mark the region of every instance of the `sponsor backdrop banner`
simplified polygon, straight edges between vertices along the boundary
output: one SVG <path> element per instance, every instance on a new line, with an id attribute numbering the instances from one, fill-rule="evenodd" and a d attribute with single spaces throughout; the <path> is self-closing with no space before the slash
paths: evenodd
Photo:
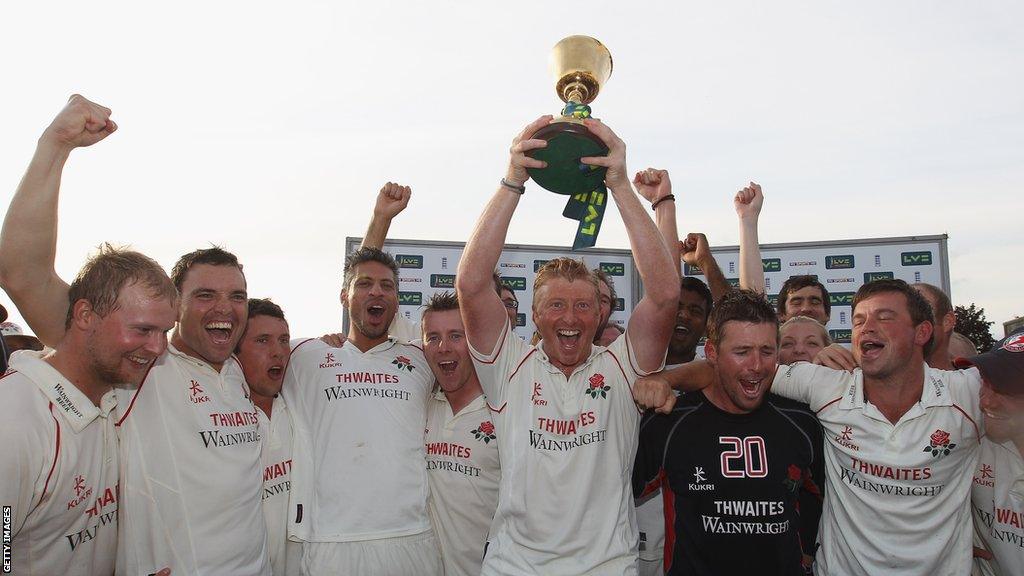
<path id="1" fill-rule="evenodd" d="M 532 335 L 534 328 L 530 312 L 533 294 L 533 283 L 536 270 L 548 260 L 561 256 L 581 258 L 592 268 L 601 267 L 609 276 L 614 284 L 617 295 L 610 321 L 624 326 L 635 304 L 639 300 L 637 283 L 639 277 L 635 270 L 630 251 L 615 249 L 587 249 L 573 252 L 567 247 L 519 245 L 506 245 L 498 264 L 498 271 L 506 284 L 510 285 L 520 303 L 515 333 L 528 340 Z M 415 322 L 419 321 L 423 306 L 434 293 L 449 290 L 454 292 L 454 279 L 465 243 L 454 242 L 390 239 L 385 242 L 384 249 L 395 257 L 400 267 L 399 286 L 399 313 Z M 346 241 L 346 254 L 358 249 L 362 239 L 349 237 Z M 343 312 L 343 322 L 346 332 L 348 328 L 348 314 Z"/>
<path id="2" fill-rule="evenodd" d="M 828 330 L 834 341 L 849 344 L 852 327 L 851 308 L 853 296 L 862 284 L 879 278 L 897 278 L 911 283 L 923 282 L 939 286 L 949 295 L 950 289 L 946 235 L 925 236 L 762 245 L 761 250 L 767 293 L 773 305 L 777 300 L 779 290 L 786 279 L 796 275 L 815 275 L 828 291 L 832 308 Z M 732 284 L 738 285 L 739 250 L 737 246 L 712 247 L 712 252 L 723 272 Z M 697 268 L 684 265 L 684 275 L 703 277 L 703 273 Z"/>
<path id="3" fill-rule="evenodd" d="M 768 297 L 775 304 L 781 284 L 792 275 L 816 275 L 829 292 L 832 309 L 828 329 L 834 341 L 849 344 L 852 327 L 851 308 L 853 295 L 862 284 L 878 278 L 897 278 L 911 283 L 924 282 L 939 286 L 949 294 L 950 289 L 946 235 L 934 235 L 777 244 L 764 244 L 761 248 Z M 572 253 L 567 247 L 507 245 L 499 261 L 498 269 L 505 282 L 511 285 L 520 303 L 516 334 L 529 339 L 534 329 L 531 317 L 532 287 L 536 269 L 549 259 L 560 256 L 582 257 L 591 268 L 601 266 L 615 283 L 617 299 L 610 321 L 624 326 L 641 293 L 640 281 L 629 250 L 617 249 L 588 249 Z M 435 291 L 454 290 L 454 278 L 465 243 L 395 239 L 386 241 L 385 250 L 395 256 L 400 266 L 399 313 L 414 321 L 419 321 L 422 306 Z M 738 285 L 738 246 L 712 247 L 712 253 L 730 283 Z M 362 238 L 348 237 L 346 241 L 346 254 L 358 248 Z M 703 278 L 703 272 L 685 264 L 682 270 L 685 275 Z M 344 326 L 347 331 L 348 317 L 344 314 Z"/>

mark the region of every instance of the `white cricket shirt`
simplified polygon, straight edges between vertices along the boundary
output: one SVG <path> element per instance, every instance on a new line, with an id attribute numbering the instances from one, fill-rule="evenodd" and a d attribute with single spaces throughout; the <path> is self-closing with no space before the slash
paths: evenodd
<path id="1" fill-rule="evenodd" d="M 257 408 L 262 444 L 263 487 L 262 500 L 263 515 L 266 522 L 270 563 L 274 576 L 287 576 L 299 574 L 301 557 L 301 545 L 287 539 L 288 508 L 291 485 L 292 453 L 292 428 L 291 417 L 283 398 L 279 394 L 273 401 L 271 417 L 267 417 L 263 411 Z"/>
<path id="2" fill-rule="evenodd" d="M 978 567 L 985 576 L 1001 575 L 1006 576 L 1024 576 L 1024 461 L 1013 442 L 995 443 L 986 438 L 982 440 L 981 453 L 978 465 L 974 472 L 972 491 L 972 507 L 976 532 L 983 544 L 995 557 L 993 561 L 975 561 Z"/>
<path id="3" fill-rule="evenodd" d="M 260 505 L 262 490 L 261 444 L 257 410 L 247 396 L 242 371 L 235 358 L 230 358 L 219 373 L 210 365 L 168 346 L 138 388 L 117 389 L 121 456 L 121 513 L 118 564 L 118 574 L 150 574 L 169 565 L 174 575 L 242 575 L 270 574 L 265 524 Z"/>
<path id="4" fill-rule="evenodd" d="M 446 576 L 478 576 L 480 572 L 488 531 L 497 505 L 500 471 L 496 433 L 484 396 L 479 396 L 467 405 L 457 414 L 453 414 L 449 402 L 441 390 L 437 388 L 429 401 L 425 441 L 426 464 L 431 495 L 429 503 L 429 511 L 441 549 Z"/>
<path id="5" fill-rule="evenodd" d="M 640 414 L 632 398 L 631 384 L 642 375 L 630 350 L 628 332 L 606 348 L 594 346 L 590 357 L 568 377 L 551 364 L 540 346 L 531 346 L 512 334 L 507 323 L 494 351 L 486 355 L 471 349 L 477 373 L 485 392 L 495 425 L 502 470 L 498 507 L 491 528 L 482 574 L 637 574 L 638 537 L 631 486 L 631 473 L 637 445 Z"/>
<path id="6" fill-rule="evenodd" d="M 971 566 L 972 536 L 969 491 L 979 452 L 981 415 L 979 405 L 980 376 L 977 369 L 947 372 L 926 367 L 922 398 L 893 426 L 874 405 L 864 399 L 863 376 L 860 368 L 851 373 L 800 362 L 790 366 L 779 365 L 771 392 L 806 403 L 815 411 L 824 431 L 826 476 L 828 481 L 820 527 L 816 570 L 824 574 L 896 574 L 905 575 L 968 574 Z"/>
<path id="7" fill-rule="evenodd" d="M 289 515 L 289 537 L 311 542 L 345 542 L 415 535 L 431 530 L 427 509 L 428 487 L 423 443 L 427 401 L 434 379 L 420 349 L 413 345 L 389 340 L 364 353 L 348 340 L 342 348 L 333 348 L 318 339 L 303 340 L 293 348 L 282 391 L 293 418 L 295 444 L 293 456 L 292 493 Z"/>
<path id="8" fill-rule="evenodd" d="M 11 560 L 14 575 L 71 576 L 113 573 L 117 541 L 117 498 L 118 458 L 112 411 L 116 402 L 113 391 L 103 395 L 99 408 L 59 372 L 42 359 L 43 352 L 21 351 L 12 355 L 10 370 L 0 381 L 0 437 L 3 443 L 3 456 L 0 460 L 0 505 L 11 507 Z"/>
<path id="9" fill-rule="evenodd" d="M 664 552 L 666 532 L 665 503 L 662 488 L 659 486 L 636 507 L 636 513 L 640 540 L 639 544 L 640 576 L 652 576 L 664 574 Z M 663 370 L 667 371 L 681 366 L 686 363 L 665 365 Z M 698 350 L 702 353 L 704 347 L 699 345 Z"/>

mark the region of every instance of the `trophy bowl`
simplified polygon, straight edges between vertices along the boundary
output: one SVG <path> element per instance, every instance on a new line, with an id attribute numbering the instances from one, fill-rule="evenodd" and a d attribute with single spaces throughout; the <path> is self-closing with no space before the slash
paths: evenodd
<path id="1" fill-rule="evenodd" d="M 542 187 L 557 194 L 570 195 L 588 193 L 603 185 L 606 168 L 581 164 L 580 157 L 605 155 L 608 151 L 604 143 L 587 129 L 582 120 L 591 116 L 590 104 L 610 77 L 613 66 L 611 52 L 599 41 L 589 36 L 575 35 L 564 38 L 555 45 L 551 53 L 550 68 L 555 80 L 556 93 L 565 104 L 560 116 L 556 116 L 550 124 L 537 131 L 531 138 L 547 140 L 547 147 L 531 151 L 528 156 L 547 162 L 546 168 L 528 168 L 531 178 Z"/>

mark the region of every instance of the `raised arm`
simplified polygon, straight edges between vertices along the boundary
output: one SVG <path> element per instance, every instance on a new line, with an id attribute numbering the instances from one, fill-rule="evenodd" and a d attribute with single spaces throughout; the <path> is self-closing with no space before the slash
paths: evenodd
<path id="1" fill-rule="evenodd" d="M 641 172 L 637 172 L 633 180 L 634 185 L 639 193 L 652 204 L 657 228 L 669 251 L 670 257 L 678 264 L 680 257 L 680 244 L 676 216 L 676 204 L 668 171 L 650 168 Z"/>
<path id="2" fill-rule="evenodd" d="M 367 231 L 362 241 L 361 247 L 383 248 L 392 220 L 407 207 L 411 196 L 411 188 L 387 181 L 379 192 Z"/>
<path id="3" fill-rule="evenodd" d="M 504 305 L 494 289 L 493 272 L 497 264 L 505 242 L 510 221 L 522 195 L 516 188 L 524 185 L 529 178 L 527 167 L 543 168 L 546 164 L 542 161 L 530 158 L 524 154 L 529 151 L 547 146 L 546 141 L 528 137 L 551 121 L 551 116 L 543 116 L 526 127 L 513 141 L 510 151 L 510 161 L 506 175 L 482 213 L 461 257 L 456 277 L 456 288 L 460 304 L 460 309 L 469 343 L 477 351 L 488 354 L 493 351 L 508 321 Z"/>
<path id="4" fill-rule="evenodd" d="M 627 332 L 640 368 L 646 371 L 656 370 L 663 364 L 675 319 L 679 293 L 678 260 L 673 260 L 665 243 L 657 228 L 641 204 L 626 175 L 625 144 L 605 124 L 593 119 L 588 119 L 584 122 L 590 130 L 602 140 L 609 149 L 608 156 L 582 158 L 580 162 L 607 167 L 605 182 L 625 224 L 636 266 L 644 285 L 644 295 L 633 311 L 629 321 Z"/>
<path id="5" fill-rule="evenodd" d="M 734 199 L 734 204 L 740 223 L 740 260 L 739 264 L 740 274 L 739 281 L 741 289 L 748 289 L 763 294 L 765 290 L 764 270 L 758 240 L 758 220 L 763 201 L 761 186 L 751 181 L 748 186 L 738 192 Z"/>
<path id="6" fill-rule="evenodd" d="M 39 139 L 34 155 L 8 209 L 0 236 L 0 284 L 11 298 L 26 321 L 41 341 L 50 346 L 56 345 L 63 337 L 68 304 L 68 285 L 57 275 L 54 267 L 56 252 L 59 192 L 63 168 L 72 150 L 99 142 L 118 128 L 110 118 L 111 110 L 74 94 Z"/>
<path id="7" fill-rule="evenodd" d="M 681 256 L 684 262 L 692 266 L 696 265 L 704 273 L 713 301 L 717 302 L 731 288 L 727 280 L 713 256 L 706 237 L 703 233 L 689 233 L 684 241 L 680 243 L 681 249 Z"/>

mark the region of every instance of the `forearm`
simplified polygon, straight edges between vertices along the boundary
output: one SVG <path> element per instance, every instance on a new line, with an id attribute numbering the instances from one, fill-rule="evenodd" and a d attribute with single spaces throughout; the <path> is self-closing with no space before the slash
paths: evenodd
<path id="1" fill-rule="evenodd" d="M 368 247 L 382 249 L 391 224 L 391 218 L 378 214 L 375 212 L 372 217 L 360 247 L 364 248 Z"/>
<path id="2" fill-rule="evenodd" d="M 465 299 L 487 292 L 494 293 L 493 273 L 502 252 L 512 216 L 520 200 L 521 195 L 504 186 L 499 186 L 494 195 L 485 208 L 470 236 L 460 261 L 456 281 L 459 296 L 467 306 L 471 303 Z"/>
<path id="3" fill-rule="evenodd" d="M 7 212 L 0 237 L 0 283 L 8 292 L 28 289 L 53 272 L 56 253 L 59 190 L 63 168 L 71 151 L 40 142 L 28 168 L 17 189 Z"/>
<path id="4" fill-rule="evenodd" d="M 655 220 L 656 226 L 669 252 L 669 256 L 674 265 L 677 279 L 680 273 L 680 242 L 677 224 L 676 213 L 676 204 L 674 200 L 667 200 L 660 203 L 655 210 Z"/>
<path id="5" fill-rule="evenodd" d="M 56 250 L 59 192 L 62 170 L 71 150 L 46 144 L 41 141 L 8 209 L 0 236 L 0 283 L 40 341 L 53 348 L 63 337 L 68 304 L 68 286 L 56 274 L 54 267 Z"/>
<path id="6" fill-rule="evenodd" d="M 689 392 L 703 389 L 712 384 L 714 376 L 714 370 L 710 363 L 705 360 L 696 360 L 670 370 L 665 371 L 660 374 L 669 384 L 674 389 Z"/>
<path id="7" fill-rule="evenodd" d="M 631 186 L 627 182 L 611 188 L 611 194 L 618 208 L 626 228 L 637 269 L 644 284 L 645 297 L 659 307 L 670 307 L 674 310 L 677 304 L 679 286 L 678 279 L 679 259 L 673 260 L 659 230 L 643 208 Z"/>
<path id="8" fill-rule="evenodd" d="M 740 223 L 740 249 L 739 278 L 740 288 L 754 291 L 763 294 L 765 290 L 764 274 L 758 238 L 758 218 L 741 218 Z"/>
<path id="9" fill-rule="evenodd" d="M 731 289 L 729 283 L 714 257 L 710 255 L 698 263 L 699 266 L 704 273 L 713 301 L 717 302 L 723 295 Z"/>

